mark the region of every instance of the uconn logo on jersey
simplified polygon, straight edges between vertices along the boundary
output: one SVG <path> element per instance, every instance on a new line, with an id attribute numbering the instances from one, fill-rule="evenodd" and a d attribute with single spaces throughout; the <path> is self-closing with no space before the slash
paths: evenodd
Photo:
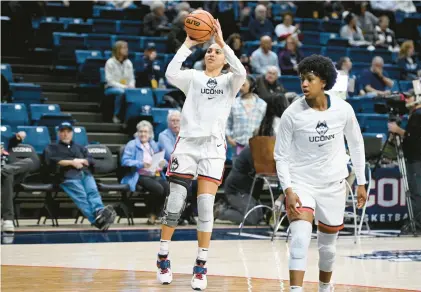
<path id="1" fill-rule="evenodd" d="M 202 88 L 201 91 L 202 94 L 223 94 L 223 90 L 221 89 L 216 89 L 217 85 L 218 85 L 217 82 L 215 78 L 210 78 L 207 83 L 206 86 L 209 88 Z"/>
<path id="2" fill-rule="evenodd" d="M 326 121 L 318 121 L 317 126 L 316 124 L 316 129 L 317 133 L 321 136 L 310 136 L 309 138 L 309 142 L 317 142 L 328 141 L 335 138 L 335 134 L 327 135 L 326 134 L 329 129 L 328 125 L 327 125 Z"/>

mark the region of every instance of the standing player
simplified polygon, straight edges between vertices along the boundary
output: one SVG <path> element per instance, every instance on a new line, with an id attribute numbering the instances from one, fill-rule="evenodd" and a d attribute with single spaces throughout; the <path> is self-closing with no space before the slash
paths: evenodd
<path id="1" fill-rule="evenodd" d="M 170 193 L 165 203 L 160 246 L 157 263 L 157 280 L 163 284 L 170 284 L 172 280 L 172 274 L 168 257 L 170 241 L 184 208 L 188 189 L 192 180 L 197 174 L 198 180 L 198 195 L 197 199 L 198 213 L 197 233 L 198 239 L 198 252 L 191 282 L 191 287 L 195 290 L 203 290 L 207 287 L 206 268 L 207 255 L 213 227 L 213 209 L 215 197 L 218 187 L 221 183 L 226 155 L 225 129 L 227 120 L 235 97 L 246 78 L 246 71 L 242 64 L 228 45 L 224 42 L 221 28 L 219 21 L 215 21 L 214 26 L 215 34 L 214 38 L 215 42 L 208 49 L 205 56 L 206 71 L 188 70 L 181 70 L 182 64 L 191 53 L 190 48 L 199 43 L 187 37 L 184 43 L 168 66 L 166 76 L 169 82 L 176 86 L 185 93 L 186 99 L 182 112 L 180 132 L 172 154 L 167 174 L 170 182 Z M 231 67 L 232 73 L 221 74 L 222 68 L 228 63 Z"/>
<path id="2" fill-rule="evenodd" d="M 307 259 L 307 254 L 312 232 L 313 213 L 318 224 L 319 274 L 319 292 L 326 292 L 333 291 L 330 284 L 336 250 L 336 242 L 338 231 L 342 230 L 346 196 L 346 188 L 344 180 L 348 176 L 347 165 L 347 156 L 345 151 L 344 136 L 346 137 L 355 169 L 358 186 L 357 191 L 359 209 L 364 205 L 367 197 L 365 186 L 365 159 L 363 139 L 352 107 L 342 99 L 327 95 L 324 91 L 331 89 L 335 82 L 337 75 L 336 71 L 330 59 L 319 55 L 313 55 L 306 58 L 299 64 L 298 69 L 301 80 L 301 85 L 304 96 L 293 103 L 286 110 L 282 116 L 277 135 L 274 153 L 278 176 L 286 197 L 286 208 L 290 223 L 291 237 L 289 266 L 291 291 L 301 292 Z"/>

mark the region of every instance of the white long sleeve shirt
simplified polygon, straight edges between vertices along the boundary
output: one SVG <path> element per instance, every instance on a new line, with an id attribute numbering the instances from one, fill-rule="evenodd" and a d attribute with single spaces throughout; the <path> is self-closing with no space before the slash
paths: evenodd
<path id="1" fill-rule="evenodd" d="M 128 59 L 124 60 L 121 64 L 115 57 L 110 57 L 112 58 L 108 59 L 105 65 L 105 76 L 106 82 L 107 87 L 126 88 L 129 86 L 134 88 L 135 84 L 134 71 L 132 62 Z"/>
<path id="2" fill-rule="evenodd" d="M 210 136 L 221 137 L 225 137 L 225 132 L 227 120 L 230 113 L 231 107 L 238 92 L 245 81 L 246 77 L 246 70 L 240 61 L 235 55 L 231 48 L 227 44 L 223 48 L 226 60 L 231 67 L 231 72 L 215 77 L 210 77 L 206 75 L 204 71 L 200 71 L 192 69 L 186 70 L 181 70 L 181 65 L 192 52 L 188 47 L 183 44 L 167 67 L 166 77 L 169 82 L 184 92 L 186 99 L 181 114 L 180 137 L 205 137 Z"/>
<path id="3" fill-rule="evenodd" d="M 324 184 L 342 180 L 348 176 L 347 163 L 349 159 L 346 153 L 344 135 L 350 149 L 351 159 L 355 168 L 356 176 L 358 185 L 365 184 L 365 155 L 363 139 L 355 114 L 351 106 L 345 101 L 337 97 L 330 96 L 330 107 L 324 111 L 318 111 L 311 108 L 303 97 L 297 100 L 288 107 L 282 115 L 276 138 L 274 154 L 278 175 L 283 191 L 295 184 L 300 182 L 316 186 L 323 186 Z"/>

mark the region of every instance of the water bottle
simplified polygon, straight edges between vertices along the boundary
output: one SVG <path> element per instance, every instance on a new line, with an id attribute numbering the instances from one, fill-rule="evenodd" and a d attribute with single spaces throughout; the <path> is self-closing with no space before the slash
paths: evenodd
<path id="1" fill-rule="evenodd" d="M 163 89 L 167 88 L 166 87 L 165 82 L 163 78 L 161 78 L 160 77 L 159 82 L 158 88 Z"/>

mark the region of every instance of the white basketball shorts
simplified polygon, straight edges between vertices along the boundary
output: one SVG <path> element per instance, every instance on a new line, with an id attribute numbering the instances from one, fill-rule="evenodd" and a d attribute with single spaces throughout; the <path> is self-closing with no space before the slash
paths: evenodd
<path id="1" fill-rule="evenodd" d="M 191 179 L 197 176 L 197 178 L 211 181 L 221 185 L 226 157 L 226 143 L 224 139 L 211 136 L 212 137 L 193 137 L 195 138 L 178 137 L 173 151 L 171 155 L 171 160 L 167 172 L 167 176 L 177 176 Z"/>
<path id="2" fill-rule="evenodd" d="M 346 200 L 346 186 L 345 179 L 332 183 L 328 183 L 321 186 L 314 186 L 304 183 L 292 183 L 292 189 L 299 197 L 303 207 L 299 208 L 301 212 L 306 211 L 314 213 L 316 222 L 319 225 L 332 231 L 338 231 L 343 229 L 343 223 Z"/>

